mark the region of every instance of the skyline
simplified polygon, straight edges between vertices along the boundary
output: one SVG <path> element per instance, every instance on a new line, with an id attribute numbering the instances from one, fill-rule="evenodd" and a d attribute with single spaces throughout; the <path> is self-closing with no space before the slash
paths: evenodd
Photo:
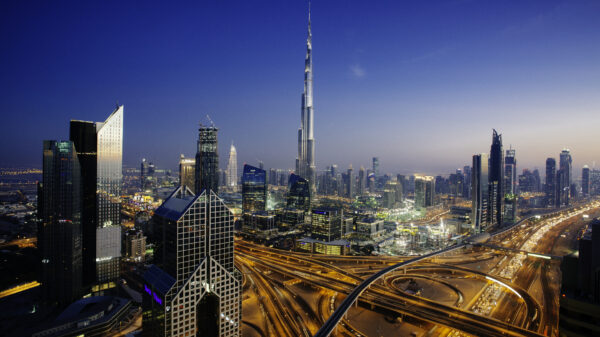
<path id="1" fill-rule="evenodd" d="M 316 160 L 319 172 L 332 163 L 344 170 L 348 165 L 368 167 L 372 156 L 380 157 L 382 172 L 445 173 L 470 163 L 471 155 L 488 151 L 489 136 L 493 127 L 503 135 L 505 148 L 516 148 L 517 170 L 538 168 L 542 174 L 546 157 L 557 158 L 564 147 L 572 149 L 574 176 L 580 176 L 581 167 L 600 158 L 590 139 L 595 126 L 588 122 L 600 108 L 598 59 L 600 52 L 599 24 L 593 20 L 600 11 L 600 4 L 588 2 L 574 4 L 551 1 L 520 6 L 515 15 L 516 4 L 440 3 L 432 8 L 417 4 L 368 5 L 358 2 L 312 3 L 316 114 Z M 292 5 L 266 1 L 253 5 L 242 3 L 234 7 L 211 3 L 195 8 L 180 8 L 170 12 L 173 16 L 162 18 L 161 7 L 150 3 L 143 7 L 88 4 L 65 8 L 47 4 L 25 9 L 23 4 L 3 4 L 0 40 L 11 49 L 0 58 L 4 63 L 0 109 L 5 117 L 1 135 L 3 166 L 41 166 L 40 146 L 45 139 L 68 140 L 68 120 L 96 120 L 109 113 L 116 100 L 124 106 L 124 164 L 137 167 L 143 157 L 163 168 L 175 168 L 180 154 L 194 155 L 198 124 L 208 112 L 220 130 L 220 156 L 226 156 L 229 142 L 236 142 L 240 164 L 263 161 L 266 168 L 294 168 L 303 58 L 305 54 L 307 2 L 297 2 Z"/>

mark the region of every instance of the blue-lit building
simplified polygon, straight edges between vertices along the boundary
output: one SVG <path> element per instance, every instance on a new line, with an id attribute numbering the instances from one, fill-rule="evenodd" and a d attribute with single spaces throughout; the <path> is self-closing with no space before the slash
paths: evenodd
<path id="1" fill-rule="evenodd" d="M 242 209 L 244 213 L 251 213 L 265 211 L 267 202 L 267 178 L 266 171 L 262 169 L 246 164 L 243 169 L 242 182 Z"/>

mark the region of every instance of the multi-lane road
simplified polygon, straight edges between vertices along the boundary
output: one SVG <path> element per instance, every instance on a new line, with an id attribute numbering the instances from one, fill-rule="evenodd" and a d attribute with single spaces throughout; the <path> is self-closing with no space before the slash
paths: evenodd
<path id="1" fill-rule="evenodd" d="M 467 335 L 506 336 L 554 336 L 557 332 L 559 261 L 525 254 L 519 251 L 555 255 L 561 255 L 571 249 L 578 229 L 584 225 L 582 214 L 600 215 L 598 202 L 525 221 L 511 230 L 495 236 L 488 243 L 497 247 L 462 247 L 411 263 L 406 263 L 410 258 L 396 257 L 343 257 L 316 255 L 272 249 L 236 239 L 236 264 L 244 275 L 243 336 L 312 336 L 337 314 L 340 320 L 333 320 L 332 335 L 354 336 L 386 335 L 396 331 L 409 331 L 413 335 L 431 335 L 454 336 Z M 360 294 L 357 301 L 349 300 L 351 307 L 343 301 L 354 291 Z M 416 294 L 406 288 L 410 280 L 420 288 Z M 378 273 L 371 283 L 364 281 Z M 338 313 L 345 304 L 347 309 Z M 363 290 L 359 286 L 369 283 Z"/>

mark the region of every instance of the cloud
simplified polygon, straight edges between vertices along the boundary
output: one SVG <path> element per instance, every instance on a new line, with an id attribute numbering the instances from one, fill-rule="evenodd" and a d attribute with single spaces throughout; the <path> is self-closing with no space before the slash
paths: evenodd
<path id="1" fill-rule="evenodd" d="M 358 64 L 355 64 L 350 66 L 350 70 L 352 74 L 355 78 L 363 78 L 366 74 L 366 73 L 365 69 Z"/>

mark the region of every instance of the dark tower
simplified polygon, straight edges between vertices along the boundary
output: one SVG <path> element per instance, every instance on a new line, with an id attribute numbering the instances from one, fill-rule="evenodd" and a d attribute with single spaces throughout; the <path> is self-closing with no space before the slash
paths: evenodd
<path id="1" fill-rule="evenodd" d="M 82 291 L 82 276 L 81 272 L 82 264 L 80 173 L 79 161 L 72 142 L 43 141 L 43 180 L 39 191 L 40 201 L 38 205 L 38 215 L 41 221 L 38 230 L 38 244 L 41 260 L 41 278 L 43 299 L 48 303 L 56 303 L 60 305 L 66 305 L 79 298 Z"/>
<path id="2" fill-rule="evenodd" d="M 556 160 L 553 158 L 547 158 L 546 163 L 545 191 L 546 199 L 546 205 L 552 207 L 556 206 L 556 195 L 557 189 L 556 180 L 557 176 L 556 169 Z"/>
<path id="3" fill-rule="evenodd" d="M 242 182 L 242 208 L 244 213 L 252 213 L 266 210 L 267 196 L 267 190 L 266 171 L 262 169 L 246 164 L 243 169 Z"/>
<path id="4" fill-rule="evenodd" d="M 502 144 L 502 136 L 497 133 L 496 130 L 493 130 L 493 138 L 490 152 L 489 167 L 489 202 L 488 206 L 489 210 L 488 214 L 491 227 L 492 226 L 503 225 L 504 203 L 504 154 Z"/>
<path id="5" fill-rule="evenodd" d="M 214 126 L 206 127 L 201 124 L 199 130 L 199 135 L 197 145 L 195 176 L 195 194 L 199 195 L 205 189 L 218 193 L 219 179 L 218 144 L 218 137 L 217 139 L 218 129 Z"/>

